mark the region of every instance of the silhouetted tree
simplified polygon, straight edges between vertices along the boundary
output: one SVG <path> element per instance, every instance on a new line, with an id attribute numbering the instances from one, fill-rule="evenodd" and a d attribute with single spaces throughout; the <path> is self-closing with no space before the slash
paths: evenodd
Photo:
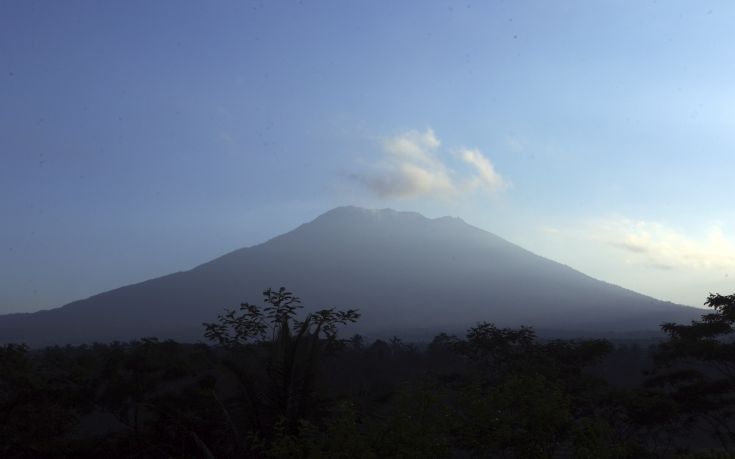
<path id="1" fill-rule="evenodd" d="M 649 386 L 664 387 L 677 405 L 683 419 L 692 428 L 702 428 L 715 437 L 726 451 L 735 451 L 735 427 L 732 422 L 735 411 L 735 295 L 710 294 L 704 303 L 713 310 L 702 315 L 701 319 L 687 324 L 666 323 L 661 327 L 669 336 L 669 340 L 660 345 L 655 357 L 659 374 L 649 381 Z"/>
<path id="2" fill-rule="evenodd" d="M 282 287 L 278 290 L 268 289 L 263 292 L 265 304 L 262 308 L 256 305 L 245 303 L 237 310 L 228 310 L 218 317 L 218 323 L 205 323 L 205 337 L 230 350 L 230 355 L 241 355 L 240 359 L 226 358 L 222 363 L 236 374 L 245 393 L 246 411 L 250 413 L 250 427 L 260 435 L 270 435 L 276 423 L 280 423 L 289 435 L 297 433 L 299 421 L 314 415 L 317 410 L 314 399 L 317 364 L 322 353 L 339 348 L 344 344 L 337 336 L 339 326 L 356 321 L 360 314 L 355 310 L 322 309 L 307 315 L 302 321 L 297 316 L 302 307 L 300 299 Z M 258 381 L 257 370 L 253 371 L 242 363 L 254 362 L 256 367 L 265 369 L 265 381 Z M 233 433 L 239 431 L 233 427 Z"/>

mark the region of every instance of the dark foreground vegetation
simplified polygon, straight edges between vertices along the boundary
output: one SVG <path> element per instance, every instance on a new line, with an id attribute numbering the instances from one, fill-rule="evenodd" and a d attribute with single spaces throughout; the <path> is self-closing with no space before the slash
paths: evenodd
<path id="1" fill-rule="evenodd" d="M 339 327 L 359 319 L 358 311 L 323 310 L 302 318 L 299 300 L 283 289 L 265 291 L 265 307 L 246 304 L 205 325 L 205 336 L 213 345 L 187 344 L 149 339 L 133 342 L 30 350 L 22 345 L 0 346 L 0 458 L 234 458 L 432 458 L 451 457 L 588 458 L 729 457 L 735 450 L 732 415 L 735 399 L 735 346 L 731 339 L 735 317 L 735 296 L 710 295 L 706 302 L 711 310 L 695 323 L 663 325 L 667 340 L 655 345 L 613 343 L 603 340 L 539 340 L 531 328 L 503 329 L 486 322 L 475 325 L 462 338 L 441 334 L 425 345 L 404 344 L 400 339 L 367 343 L 359 334 L 347 339 L 337 335 Z"/>

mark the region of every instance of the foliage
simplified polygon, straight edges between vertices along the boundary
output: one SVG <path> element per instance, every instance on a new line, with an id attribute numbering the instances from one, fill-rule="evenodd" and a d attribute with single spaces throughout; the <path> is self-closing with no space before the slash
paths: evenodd
<path id="1" fill-rule="evenodd" d="M 308 315 L 302 322 L 297 319 L 297 312 L 303 308 L 300 299 L 282 287 L 278 290 L 268 289 L 263 292 L 266 307 L 261 307 L 248 303 L 241 303 L 239 310 L 226 309 L 225 313 L 218 316 L 218 323 L 205 323 L 205 337 L 223 346 L 236 347 L 255 343 L 276 342 L 279 336 L 288 337 L 295 331 L 295 338 L 306 335 L 326 339 L 331 345 L 335 341 L 339 325 L 355 322 L 359 317 L 358 311 L 353 309 L 343 311 L 333 308 L 320 310 Z"/>
<path id="2" fill-rule="evenodd" d="M 20 345 L 0 346 L 0 458 L 180 457 L 328 458 L 497 457 L 532 458 L 731 458 L 733 393 L 732 379 L 735 297 L 711 295 L 707 302 L 714 311 L 689 325 L 665 324 L 669 339 L 655 348 L 655 371 L 645 385 L 637 374 L 649 361 L 647 346 L 626 343 L 615 348 L 606 340 L 541 340 L 532 328 L 502 328 L 486 321 L 470 328 L 463 338 L 441 333 L 428 343 L 406 343 L 398 337 L 370 342 L 358 334 L 345 341 L 337 335 L 342 326 L 358 319 L 358 311 L 326 309 L 299 317 L 303 309 L 298 298 L 284 288 L 264 291 L 264 307 L 245 304 L 205 326 L 205 334 L 215 345 L 189 345 L 149 338 L 131 342 L 32 350 Z M 622 374 L 633 375 L 627 386 L 610 385 Z"/>
<path id="3" fill-rule="evenodd" d="M 75 421 L 75 416 L 70 407 L 71 401 L 64 392 L 65 383 L 42 371 L 42 366 L 30 356 L 27 346 L 11 345 L 0 346 L 0 456 L 5 458 L 42 456 L 58 447 L 63 435 L 68 432 Z"/>
<path id="4" fill-rule="evenodd" d="M 359 313 L 355 310 L 322 309 L 308 315 L 301 321 L 297 315 L 302 306 L 299 298 L 282 287 L 278 290 L 268 289 L 263 292 L 265 304 L 264 308 L 246 303 L 242 304 L 239 311 L 227 310 L 225 314 L 219 316 L 219 322 L 205 324 L 205 336 L 225 348 L 227 352 L 221 363 L 236 376 L 244 396 L 233 401 L 231 408 L 223 406 L 224 415 L 232 426 L 231 430 L 236 437 L 241 436 L 240 430 L 253 431 L 258 435 L 266 438 L 284 428 L 288 435 L 284 439 L 296 434 L 300 428 L 300 423 L 318 410 L 318 402 L 315 397 L 318 362 L 323 352 L 334 351 L 346 343 L 337 339 L 338 326 L 357 321 Z M 244 425 L 236 428 L 233 413 L 246 412 Z M 239 449 L 246 448 L 242 439 L 235 439 Z M 264 378 L 258 378 L 257 370 L 264 370 Z"/>
<path id="5" fill-rule="evenodd" d="M 704 430 L 716 439 L 727 453 L 735 451 L 735 427 L 732 422 L 735 406 L 735 295 L 710 294 L 705 303 L 713 311 L 703 314 L 701 320 L 685 324 L 666 323 L 661 327 L 669 336 L 669 340 L 660 345 L 656 357 L 659 372 L 647 383 L 651 387 L 661 387 L 666 390 L 669 398 L 675 402 L 683 421 L 691 428 Z"/>
<path id="6" fill-rule="evenodd" d="M 571 417 L 568 397 L 560 389 L 541 376 L 512 376 L 496 386 L 484 390 L 479 384 L 466 389 L 463 410 L 467 416 L 462 435 L 470 449 L 482 452 L 483 457 L 495 457 L 501 452 L 512 452 L 515 457 L 527 457 L 532 458 L 551 457 L 560 444 Z"/>

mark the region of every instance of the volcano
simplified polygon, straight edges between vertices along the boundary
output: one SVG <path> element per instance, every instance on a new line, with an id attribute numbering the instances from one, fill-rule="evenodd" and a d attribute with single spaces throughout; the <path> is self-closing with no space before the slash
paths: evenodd
<path id="1" fill-rule="evenodd" d="M 0 342 L 24 342 L 32 346 L 120 341 L 147 337 L 169 338 L 190 342 L 203 339 L 203 322 L 213 322 L 224 308 L 236 308 L 241 302 L 260 303 L 262 290 L 284 286 L 302 299 L 306 310 L 330 307 L 359 309 L 362 316 L 353 331 L 370 334 L 417 334 L 462 330 L 482 320 L 505 326 L 528 325 L 543 329 L 563 331 L 607 332 L 656 331 L 663 322 L 687 322 L 701 315 L 702 310 L 664 302 L 590 277 L 569 267 L 534 254 L 491 233 L 450 217 L 430 219 L 417 213 L 340 206 L 287 233 L 254 246 L 236 250 L 194 268 L 106 292 L 53 309 L 33 313 L 0 315 Z"/>

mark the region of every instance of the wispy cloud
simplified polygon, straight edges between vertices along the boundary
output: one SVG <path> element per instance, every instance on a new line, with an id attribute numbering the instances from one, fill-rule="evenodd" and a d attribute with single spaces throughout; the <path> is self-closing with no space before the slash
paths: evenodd
<path id="1" fill-rule="evenodd" d="M 659 269 L 689 268 L 698 269 L 728 269 L 735 268 L 735 244 L 727 238 L 719 226 L 712 226 L 704 236 L 698 238 L 689 236 L 661 223 L 631 220 L 623 217 L 597 221 L 593 226 L 593 237 L 628 253 L 629 261 L 642 264 Z"/>
<path id="2" fill-rule="evenodd" d="M 505 180 L 501 175 L 497 173 L 493 165 L 488 158 L 483 155 L 478 149 L 462 149 L 459 153 L 462 160 L 476 169 L 476 176 L 470 179 L 467 183 L 474 187 L 483 187 L 491 191 L 498 191 L 506 188 L 507 184 Z"/>
<path id="3" fill-rule="evenodd" d="M 463 148 L 456 151 L 453 160 L 458 159 L 470 168 L 470 173 L 461 173 L 450 168 L 447 159 L 442 156 L 441 142 L 431 128 L 424 131 L 412 130 L 384 140 L 381 145 L 380 159 L 368 165 L 368 171 L 351 175 L 362 183 L 371 191 L 380 197 L 386 198 L 390 197 L 407 198 L 425 196 L 452 197 L 464 192 L 481 189 L 491 192 L 497 192 L 507 187 L 507 182 L 495 169 L 492 163 L 480 150 Z"/>

